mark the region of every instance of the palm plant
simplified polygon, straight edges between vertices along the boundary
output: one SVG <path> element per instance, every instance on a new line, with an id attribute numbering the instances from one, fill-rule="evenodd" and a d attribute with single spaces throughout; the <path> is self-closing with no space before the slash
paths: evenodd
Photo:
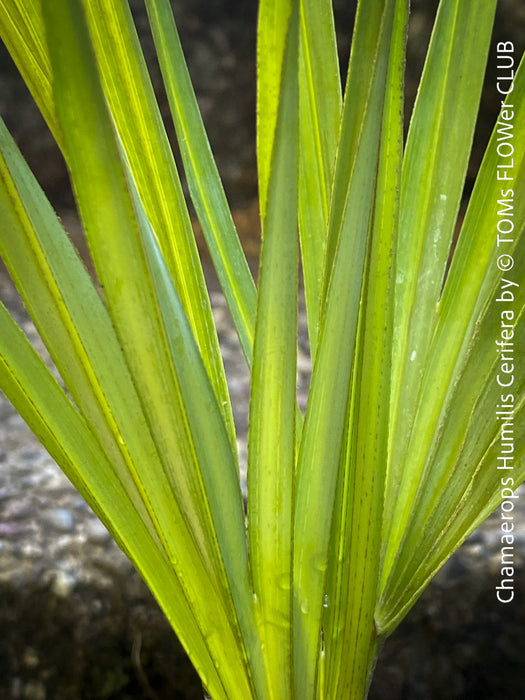
<path id="1" fill-rule="evenodd" d="M 258 33 L 257 145 L 262 246 L 257 289 L 239 242 L 195 100 L 169 0 L 145 0 L 193 203 L 251 372 L 247 513 L 243 506 L 232 412 L 219 347 L 185 200 L 127 3 L 122 0 L 0 0 L 0 31 L 66 159 L 100 288 L 91 279 L 4 126 L 0 126 L 0 253 L 60 373 L 65 389 L 55 380 L 2 305 L 0 309 L 0 387 L 113 534 L 151 588 L 213 698 L 363 698 L 381 641 L 396 627 L 445 560 L 502 499 L 502 473 L 496 468 L 501 431 L 496 405 L 512 402 L 514 448 L 510 485 L 514 488 L 524 479 L 524 368 L 515 363 L 512 392 L 498 384 L 502 285 L 513 283 L 506 321 L 517 346 L 524 341 L 523 231 L 525 224 L 525 69 L 520 67 L 507 100 L 514 147 L 511 185 L 513 236 L 498 248 L 498 200 L 502 200 L 497 129 L 489 143 L 457 242 L 453 243 L 497 1 L 441 0 L 405 145 L 402 120 L 407 0 L 360 0 L 346 85 L 341 91 L 331 0 L 260 0 Z M 296 405 L 297 288 L 299 259 L 303 270 L 313 371 L 305 416 Z M 501 272 L 501 255 L 516 264 L 511 272 Z"/>

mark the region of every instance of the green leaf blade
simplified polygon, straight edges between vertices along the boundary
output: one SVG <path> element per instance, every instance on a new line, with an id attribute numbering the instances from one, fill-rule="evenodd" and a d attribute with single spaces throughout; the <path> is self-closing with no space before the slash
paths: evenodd
<path id="1" fill-rule="evenodd" d="M 129 8 L 117 0 L 88 0 L 84 4 L 106 99 L 115 122 L 144 207 L 155 231 L 165 259 L 193 330 L 210 377 L 220 399 L 219 404 L 229 430 L 231 444 L 235 445 L 233 418 L 220 352 L 204 278 L 178 173 L 147 71 Z"/>
<path id="2" fill-rule="evenodd" d="M 0 3 L 0 34 L 3 40 L 33 96 L 42 114 L 59 145 L 61 144 L 61 136 L 56 117 L 56 111 L 54 107 L 50 61 L 45 36 L 45 31 L 42 14 L 41 0 L 13 0 Z"/>
<path id="3" fill-rule="evenodd" d="M 151 578 L 147 562 L 152 553 L 145 547 L 142 561 L 129 541 L 139 520 L 167 561 L 160 568 L 173 567 L 163 590 L 154 574 L 155 591 L 163 608 L 170 610 L 170 620 L 175 619 L 171 604 L 158 591 L 178 589 L 177 599 L 184 594 L 186 608 L 191 598 L 180 581 L 181 571 L 193 570 L 204 592 L 216 590 L 205 541 L 197 532 L 190 534 L 171 492 L 118 342 L 106 312 L 84 269 L 50 207 L 4 130 L 1 135 L 2 146 L 0 204 L 3 226 L 0 235 L 0 249 L 44 340 L 85 418 L 88 429 L 73 427 L 67 440 L 62 432 L 70 426 L 69 414 L 55 405 L 45 392 L 57 393 L 40 370 L 30 377 L 22 395 L 7 374 L 2 387 L 77 487 L 109 526 L 119 542 L 127 543 L 124 547 L 140 570 Z M 96 437 L 97 447 L 102 456 L 84 458 L 77 449 L 75 458 L 65 456 L 42 428 L 40 415 L 30 411 L 42 393 L 56 419 L 55 431 L 60 433 L 59 445 L 69 445 L 76 435 L 91 430 Z M 5 353 L 17 358 L 20 353 L 20 367 L 13 373 L 20 381 L 26 365 L 30 369 L 35 363 L 24 346 L 20 349 L 16 334 L 7 329 Z M 134 508 L 128 529 L 114 523 L 112 512 Z M 125 496 L 123 505 L 117 500 L 109 507 L 106 499 L 118 498 L 112 490 L 106 498 L 108 480 L 115 483 Z M 208 617 L 208 626 L 218 623 L 222 613 L 214 608 L 201 612 L 199 622 Z M 161 512 L 169 513 L 172 545 L 166 544 Z M 190 626 L 180 636 L 193 654 Z M 178 551 L 174 565 L 173 542 L 185 542 L 184 555 Z M 204 674 L 203 661 L 193 657 L 205 676 L 214 677 L 209 669 Z M 90 475 L 90 488 L 84 486 L 83 475 Z M 197 551 L 194 538 L 201 551 Z"/>
<path id="4" fill-rule="evenodd" d="M 403 588 L 420 591 L 422 579 L 427 580 L 452 551 L 446 549 L 452 541 L 456 547 L 474 527 L 468 516 L 480 521 L 471 503 L 497 502 L 497 470 L 488 457 L 495 454 L 492 446 L 498 429 L 496 408 L 505 390 L 497 384 L 498 358 L 496 340 L 501 337 L 502 324 L 506 317 L 500 317 L 502 305 L 495 300 L 502 290 L 502 278 L 513 277 L 498 270 L 497 260 L 501 252 L 497 244 L 498 202 L 502 184 L 496 177 L 498 132 L 496 127 L 488 147 L 467 211 L 440 302 L 438 319 L 428 358 L 428 364 L 422 380 L 420 406 L 415 418 L 414 432 L 422 438 L 409 444 L 408 457 L 422 465 L 422 476 L 411 505 L 412 514 L 407 523 L 402 545 L 384 590 L 378 619 L 390 629 L 402 616 L 400 609 L 405 599 Z M 516 270 L 522 270 L 524 265 L 525 193 L 525 158 L 522 152 L 515 154 L 514 208 L 514 242 L 506 248 L 515 260 Z M 523 61 L 516 76 L 514 93 L 510 99 L 515 108 L 514 135 L 517 144 L 525 135 L 525 70 Z M 512 331 L 518 339 L 523 333 L 523 291 L 522 274 L 518 273 L 512 293 Z M 517 413 L 523 399 L 523 369 L 516 363 L 516 390 L 512 392 Z M 422 518 L 425 518 L 425 537 L 416 537 Z M 428 563 L 422 553 L 426 543 L 430 549 Z M 516 484 L 522 479 L 518 470 Z"/>
<path id="5" fill-rule="evenodd" d="M 235 443 L 232 414 L 217 339 L 203 275 L 178 174 L 147 72 L 129 10 L 120 2 L 98 2 L 94 0 L 84 3 L 98 58 L 106 96 L 147 211 L 157 232 L 164 254 L 196 336 L 209 373 L 218 393 L 222 394 L 221 409 L 229 428 L 232 447 Z M 45 31 L 40 0 L 24 0 L 0 6 L 0 30 L 60 147 L 64 151 L 63 137 L 58 124 L 52 86 L 52 73 L 49 52 L 45 40 Z"/>
<path id="6" fill-rule="evenodd" d="M 174 574 L 167 555 L 148 525 L 148 519 L 142 515 L 97 441 L 33 348 L 9 315 L 4 306 L 0 304 L 0 386 L 17 410 L 78 490 L 87 500 L 114 536 L 117 542 L 141 572 L 173 626 L 177 629 L 181 640 L 214 697 L 227 698 L 208 646 L 178 578 Z"/>
<path id="7" fill-rule="evenodd" d="M 252 365 L 253 339 L 256 299 L 254 282 L 237 234 L 206 134 L 184 57 L 170 4 L 167 0 L 155 1 L 147 0 L 146 4 L 161 68 L 188 180 L 190 191 L 201 226 L 236 328 L 248 366 Z"/>
<path id="8" fill-rule="evenodd" d="M 63 130 L 73 182 L 98 275 L 104 287 L 104 295 L 163 465 L 158 477 L 166 476 L 171 484 L 167 491 L 150 483 L 150 497 L 156 499 L 160 530 L 172 561 L 180 575 L 206 637 L 213 638 L 212 649 L 226 687 L 250 694 L 251 679 L 245 646 L 235 609 L 232 605 L 232 590 L 251 602 L 248 573 L 242 551 L 231 552 L 231 539 L 219 543 L 214 520 L 221 522 L 218 512 L 209 513 L 213 504 L 195 454 L 195 443 L 191 425 L 163 321 L 163 308 L 158 279 L 152 272 L 149 248 L 154 239 L 131 179 L 107 110 L 81 9 L 80 3 L 60 2 L 46 8 L 45 15 L 55 79 L 55 96 L 58 114 Z M 230 514 L 230 535 L 246 549 L 241 507 Z M 232 570 L 224 570 L 225 563 L 234 561 L 240 557 L 236 571 L 242 574 L 237 580 Z M 202 548 L 199 554 L 191 541 L 194 536 Z M 214 418 L 223 421 L 218 406 Z M 186 538 L 185 545 L 178 547 L 180 537 Z M 87 124 L 96 125 L 96 129 L 86 130 Z M 57 31 L 63 39 L 55 42 Z M 104 169 L 96 167 L 103 161 Z"/>
<path id="9" fill-rule="evenodd" d="M 402 0 L 385 9 L 385 18 L 387 74 L 382 118 L 375 190 L 362 292 L 358 336 L 356 346 L 346 452 L 340 489 L 341 513 L 336 511 L 333 528 L 334 551 L 327 581 L 325 643 L 327 684 L 324 697 L 355 697 L 366 694 L 378 642 L 374 622 L 382 548 L 382 528 L 389 428 L 389 405 L 393 324 L 393 292 L 403 138 L 403 95 L 405 48 L 408 5 Z"/>
<path id="10" fill-rule="evenodd" d="M 385 537 L 389 542 L 383 571 L 388 570 L 398 550 L 405 520 L 412 509 L 409 494 L 417 485 L 418 461 L 405 468 L 407 446 L 415 430 L 413 423 L 418 404 L 422 375 L 428 360 L 428 350 L 437 319 L 438 305 L 464 182 L 488 51 L 496 2 L 486 2 L 481 9 L 468 4 L 445 1 L 440 6 L 412 119 L 403 164 L 400 210 L 400 232 L 396 262 L 396 303 L 393 344 L 391 437 L 385 521 Z"/>
<path id="11" fill-rule="evenodd" d="M 261 0 L 259 7 L 257 39 L 257 153 L 259 197 L 261 220 L 265 218 L 271 167 L 271 161 L 278 114 L 287 29 L 294 0 Z"/>
<path id="12" fill-rule="evenodd" d="M 315 358 L 318 334 L 324 260 L 333 175 L 340 124 L 342 100 L 332 4 L 330 0 L 322 1 L 304 0 L 301 4 L 301 31 L 299 85 L 300 93 L 300 187 L 299 212 L 302 259 L 311 356 Z"/>
<path id="13" fill-rule="evenodd" d="M 248 451 L 248 522 L 253 579 L 260 617 L 265 623 L 262 633 L 271 697 L 292 697 L 292 543 L 293 484 L 295 469 L 295 436 L 298 252 L 297 229 L 298 127 L 298 102 L 297 77 L 299 13 L 296 2 L 289 23 L 283 70 L 283 87 L 280 99 L 269 180 L 267 205 L 262 230 L 262 243 L 252 381 Z"/>
<path id="14" fill-rule="evenodd" d="M 360 331 L 360 302 L 369 246 L 370 228 L 375 200 L 380 135 L 383 124 L 385 88 L 389 67 L 389 30 L 392 26 L 395 2 L 385 2 L 378 4 L 362 4 L 354 38 L 354 51 L 343 111 L 343 119 L 335 172 L 325 267 L 325 296 L 319 339 L 298 461 L 295 520 L 294 575 L 294 657 L 297 696 L 307 698 L 314 697 L 320 680 L 319 661 L 327 668 L 321 630 L 326 614 L 323 608 L 327 593 L 327 569 L 333 548 L 330 538 L 332 523 L 341 505 L 342 466 L 345 462 L 346 440 L 353 428 L 348 422 L 352 386 L 354 382 L 356 349 Z M 362 103 L 356 102 L 356 93 L 365 95 Z M 337 636 L 335 631 L 328 629 L 324 633 Z M 375 58 L 370 70 L 370 55 Z M 311 522 L 317 523 L 313 532 Z"/>

